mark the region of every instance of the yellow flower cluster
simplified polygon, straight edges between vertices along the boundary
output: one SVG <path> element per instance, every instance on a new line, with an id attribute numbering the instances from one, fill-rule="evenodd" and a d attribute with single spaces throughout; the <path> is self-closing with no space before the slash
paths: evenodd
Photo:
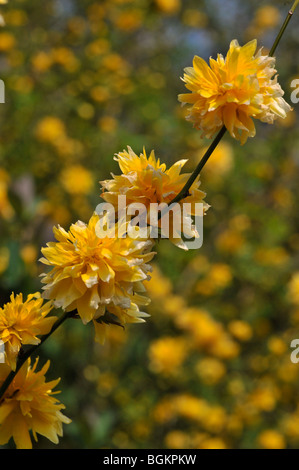
<path id="1" fill-rule="evenodd" d="M 226 58 L 219 53 L 216 60 L 210 58 L 209 66 L 201 57 L 195 56 L 193 62 L 193 67 L 185 68 L 184 81 L 190 93 L 179 95 L 179 100 L 184 104 L 190 104 L 188 119 L 201 131 L 203 136 L 210 138 L 225 125 L 231 136 L 244 144 L 249 137 L 254 137 L 256 132 L 252 118 L 268 123 L 273 123 L 278 117 L 285 118 L 291 107 L 283 98 L 284 93 L 277 80 L 275 65 L 275 58 L 262 54 L 262 49 L 256 52 L 257 42 L 253 40 L 241 47 L 237 40 L 232 40 Z"/>
<path id="2" fill-rule="evenodd" d="M 29 431 L 31 430 L 36 441 L 37 433 L 45 436 L 53 442 L 58 444 L 58 436 L 62 436 L 62 423 L 67 423 L 71 421 L 63 415 L 60 410 L 64 408 L 55 398 L 51 397 L 52 391 L 59 381 L 45 382 L 45 375 L 50 365 L 49 361 L 40 371 L 36 373 L 37 359 L 33 367 L 30 366 L 30 359 L 28 359 L 15 376 L 13 380 L 5 391 L 0 401 L 0 445 L 7 443 L 12 436 L 17 448 L 28 449 L 32 447 Z M 45 303 L 39 292 L 28 296 L 24 302 L 22 293 L 16 296 L 12 293 L 10 301 L 0 308 L 0 340 L 4 347 L 4 356 L 5 362 L 0 362 L 0 388 L 11 372 L 16 370 L 17 362 L 23 347 L 27 345 L 38 345 L 41 340 L 40 336 L 48 334 L 58 317 L 48 315 L 53 307 L 52 301 Z"/>
<path id="3" fill-rule="evenodd" d="M 10 302 L 4 305 L 0 310 L 0 338 L 5 347 L 6 362 L 10 365 L 11 369 L 15 371 L 17 358 L 22 345 L 31 344 L 31 345 L 38 344 L 41 340 L 36 336 L 45 335 L 50 331 L 57 317 L 53 316 L 47 316 L 53 307 L 52 302 L 48 302 L 43 305 L 43 300 L 38 292 L 28 296 L 26 301 L 23 301 L 23 294 L 16 295 L 12 294 Z"/>
<path id="4" fill-rule="evenodd" d="M 115 158 L 118 163 L 122 173 L 121 175 L 113 175 L 113 179 L 107 180 L 101 182 L 103 190 L 101 195 L 104 200 L 112 204 L 117 212 L 118 196 L 125 195 L 127 206 L 136 203 L 140 203 L 144 205 L 147 210 L 147 220 L 150 225 L 150 213 L 149 209 L 151 204 L 170 204 L 183 187 L 191 175 L 188 173 L 181 174 L 182 167 L 186 164 L 186 160 L 179 160 L 168 169 L 164 163 L 160 163 L 160 159 L 157 159 L 153 150 L 148 157 L 144 149 L 138 157 L 129 146 L 128 151 L 119 152 Z M 190 204 L 190 215 L 195 215 L 195 203 L 203 203 L 204 211 L 208 209 L 208 204 L 204 201 L 205 193 L 198 189 L 200 184 L 198 179 L 190 187 L 188 196 L 181 199 L 178 204 Z M 181 236 L 182 226 L 184 223 L 184 217 L 180 212 L 179 216 L 180 220 L 177 226 L 172 220 L 177 216 L 170 211 L 169 218 L 170 221 L 169 226 L 170 231 L 167 235 L 170 241 L 181 248 L 187 249 Z M 190 236 L 198 236 L 194 225 L 189 232 L 185 231 L 185 235 Z M 163 214 L 157 225 L 161 229 L 161 236 L 166 235 L 163 229 Z"/>
<path id="5" fill-rule="evenodd" d="M 58 438 L 63 435 L 62 424 L 67 424 L 72 421 L 60 411 L 66 407 L 51 395 L 58 393 L 51 390 L 56 387 L 60 379 L 54 380 L 50 382 L 46 382 L 45 375 L 50 365 L 50 360 L 45 364 L 40 371 L 36 371 L 38 361 L 37 359 L 32 367 L 28 359 L 6 391 L 1 401 L 0 414 L 0 445 L 7 443 L 12 436 L 18 449 L 32 449 L 32 444 L 29 431 L 31 430 L 34 438 L 37 442 L 37 434 L 43 435 L 56 445 L 58 442 Z M 10 370 L 8 365 L 2 364 L 0 368 L 0 387 Z"/>
<path id="6" fill-rule="evenodd" d="M 40 261 L 51 267 L 50 271 L 43 275 L 42 281 L 44 285 L 44 297 L 53 300 L 56 308 L 61 307 L 67 311 L 75 310 L 85 324 L 92 320 L 96 329 L 96 340 L 102 342 L 106 322 L 105 315 L 106 311 L 114 315 L 121 323 L 140 322 L 146 314 L 139 310 L 139 306 L 148 304 L 148 299 L 141 294 L 145 291 L 144 281 L 148 279 L 151 268 L 148 263 L 153 257 L 155 253 L 151 251 L 153 244 L 150 240 L 143 241 L 125 237 L 126 225 L 119 227 L 122 231 L 119 237 L 110 236 L 108 231 L 106 238 L 100 238 L 97 234 L 97 225 L 101 220 L 98 215 L 94 214 L 87 225 L 81 222 L 72 225 L 68 233 L 62 227 L 54 228 L 54 232 L 57 242 L 50 242 L 42 251 L 44 257 Z"/>

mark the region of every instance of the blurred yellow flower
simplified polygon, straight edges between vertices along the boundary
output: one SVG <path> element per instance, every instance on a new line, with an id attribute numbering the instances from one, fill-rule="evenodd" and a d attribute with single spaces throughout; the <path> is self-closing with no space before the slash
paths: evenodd
<path id="1" fill-rule="evenodd" d="M 180 10 L 181 6 L 181 0 L 155 0 L 156 4 L 160 10 L 164 13 L 169 14 L 174 14 L 178 12 Z"/>
<path id="2" fill-rule="evenodd" d="M 185 449 L 190 448 L 190 437 L 188 433 L 178 430 L 173 430 L 166 434 L 165 441 L 166 447 L 170 449 Z"/>
<path id="3" fill-rule="evenodd" d="M 276 407 L 278 396 L 279 398 L 279 392 L 275 386 L 261 386 L 252 392 L 249 397 L 249 403 L 257 409 L 263 411 L 272 411 Z"/>
<path id="4" fill-rule="evenodd" d="M 83 146 L 81 142 L 79 140 L 71 138 L 70 137 L 61 135 L 62 136 L 56 139 L 55 139 L 51 142 L 55 147 L 57 151 L 58 154 L 65 158 L 67 162 L 72 161 L 73 161 L 75 157 L 80 156 L 82 155 L 83 151 Z"/>
<path id="5" fill-rule="evenodd" d="M 231 268 L 227 265 L 222 263 L 217 263 L 212 265 L 209 271 L 206 276 L 201 280 L 197 282 L 196 287 L 196 292 L 197 292 L 203 295 L 212 295 L 215 291 L 223 289 L 227 287 L 231 284 L 232 278 Z"/>
<path id="6" fill-rule="evenodd" d="M 27 23 L 28 18 L 27 14 L 24 10 L 20 9 L 14 9 L 7 11 L 5 15 L 5 20 L 7 25 L 18 26 L 22 26 Z M 2 3 L 8 3 L 3 1 L 2 1 Z"/>
<path id="7" fill-rule="evenodd" d="M 278 8 L 272 5 L 265 5 L 259 8 L 258 8 L 256 12 L 254 21 L 257 26 L 261 28 L 269 28 L 276 27 L 279 23 L 281 19 L 281 16 Z"/>
<path id="8" fill-rule="evenodd" d="M 139 311 L 138 305 L 145 305 L 149 300 L 137 292 L 145 292 L 143 281 L 148 280 L 151 267 L 148 263 L 153 258 L 154 253 L 150 251 L 153 245 L 151 241 L 142 241 L 128 237 L 115 237 L 109 231 L 103 239 L 97 235 L 97 225 L 100 221 L 100 217 L 94 213 L 87 225 L 80 221 L 72 225 L 67 233 L 62 227 L 54 228 L 54 232 L 57 242 L 50 242 L 42 251 L 44 257 L 41 262 L 51 267 L 50 271 L 42 277 L 45 298 L 54 300 L 54 305 L 70 311 L 76 309 L 84 324 L 94 319 L 97 340 L 103 341 L 105 327 L 102 323 L 100 318 L 105 314 L 106 310 L 118 317 L 120 322 L 134 322 L 143 321 L 142 317 L 147 315 Z M 126 224 L 120 228 L 121 235 L 126 233 Z"/>
<path id="9" fill-rule="evenodd" d="M 240 348 L 238 344 L 234 341 L 232 339 L 228 334 L 224 332 L 214 343 L 212 343 L 208 349 L 209 353 L 221 359 L 225 360 L 229 360 L 234 358 L 238 356 L 240 352 Z"/>
<path id="10" fill-rule="evenodd" d="M 87 102 L 84 102 L 80 104 L 77 109 L 78 115 L 83 119 L 87 119 L 85 120 L 92 119 L 95 113 L 95 109 L 94 106 Z"/>
<path id="11" fill-rule="evenodd" d="M 12 78 L 11 83 L 10 85 L 12 89 L 21 94 L 29 94 L 32 90 L 34 86 L 34 82 L 32 78 L 28 75 L 23 75 L 21 76 L 16 76 Z M 11 58 L 11 66 L 18 66 L 23 63 L 23 59 L 22 55 L 17 54 L 12 57 Z M 16 63 L 14 63 L 14 60 L 16 60 Z"/>
<path id="12" fill-rule="evenodd" d="M 73 72 L 77 70 L 79 67 L 80 63 L 76 57 L 71 49 L 64 47 L 56 47 L 58 48 L 54 48 L 51 52 L 51 55 L 53 62 L 58 64 L 62 66 L 65 70 L 69 72 Z"/>
<path id="13" fill-rule="evenodd" d="M 179 373 L 178 372 L 184 361 L 188 353 L 188 344 L 184 338 L 176 337 L 163 337 L 152 342 L 149 349 L 150 367 L 152 371 L 166 375 Z"/>
<path id="14" fill-rule="evenodd" d="M 16 41 L 15 42 L 15 37 L 10 33 L 5 31 L 4 33 L 4 31 L 0 33 L 0 51 L 3 52 L 9 51 L 14 48 Z"/>
<path id="15" fill-rule="evenodd" d="M 226 264 L 222 263 L 216 263 L 212 265 L 209 273 L 209 277 L 212 283 L 214 283 L 217 287 L 222 288 L 226 287 L 227 286 L 231 283 L 232 278 L 232 274 L 230 266 Z"/>
<path id="16" fill-rule="evenodd" d="M 197 397 L 190 394 L 179 394 L 174 396 L 172 400 L 173 409 L 176 415 L 179 415 L 187 419 L 193 420 L 202 423 L 206 419 L 209 412 L 210 412 L 210 408 L 207 402 L 201 398 L 197 398 Z"/>
<path id="17" fill-rule="evenodd" d="M 111 116 L 102 116 L 98 121 L 98 125 L 101 130 L 106 133 L 112 133 L 116 130 L 117 126 L 117 120 Z"/>
<path id="18" fill-rule="evenodd" d="M 219 360 L 214 358 L 207 357 L 200 360 L 196 363 L 196 371 L 203 382 L 208 385 L 214 385 L 218 383 L 225 376 L 226 372 L 226 368 L 224 364 Z"/>
<path id="19" fill-rule="evenodd" d="M 190 27 L 198 28 L 202 28 L 206 26 L 207 24 L 207 15 L 197 9 L 193 8 L 187 8 L 187 9 L 183 11 L 183 15 L 182 17 L 183 23 Z"/>
<path id="20" fill-rule="evenodd" d="M 271 336 L 268 341 L 267 344 L 269 351 L 274 354 L 278 356 L 279 356 L 285 353 L 287 349 L 287 346 L 285 341 L 284 341 L 279 337 L 275 336 Z"/>
<path id="21" fill-rule="evenodd" d="M 100 38 L 93 41 L 91 42 L 86 46 L 85 51 L 86 55 L 92 57 L 96 56 L 101 55 L 108 52 L 111 46 L 108 40 L 104 38 Z"/>
<path id="22" fill-rule="evenodd" d="M 283 419 L 282 423 L 282 427 L 284 431 L 285 434 L 290 437 L 297 440 L 299 439 L 299 418 L 298 411 L 295 412 L 288 415 Z"/>
<path id="23" fill-rule="evenodd" d="M 124 11 L 120 12 L 116 17 L 114 21 L 116 27 L 121 30 L 126 32 L 130 32 L 134 31 L 140 27 L 142 23 L 143 18 L 142 11 L 137 9 L 130 9 L 132 10 Z"/>
<path id="24" fill-rule="evenodd" d="M 209 432 L 218 434 L 222 432 L 224 429 L 227 419 L 227 417 L 225 409 L 221 406 L 215 405 L 209 405 L 209 410 L 206 417 L 203 422 L 203 428 Z"/>
<path id="25" fill-rule="evenodd" d="M 154 408 L 152 413 L 154 420 L 158 422 L 160 424 L 166 423 L 175 417 L 175 412 L 173 404 L 171 400 L 171 396 L 164 398 L 160 401 L 158 402 Z"/>
<path id="26" fill-rule="evenodd" d="M 163 299 L 167 300 L 170 296 L 172 291 L 172 286 L 171 282 L 168 277 L 164 276 L 158 266 L 154 265 L 152 274 L 151 281 L 148 286 L 148 290 L 152 298 L 159 301 Z"/>
<path id="27" fill-rule="evenodd" d="M 232 147 L 229 143 L 225 142 L 220 142 L 214 151 L 211 157 L 206 164 L 202 173 L 210 179 L 221 178 L 231 171 L 234 161 L 233 156 L 234 156 Z M 198 153 L 198 158 L 202 158 L 208 148 L 209 147 L 204 146 Z"/>
<path id="28" fill-rule="evenodd" d="M 164 314 L 172 316 L 179 315 L 182 310 L 186 307 L 185 301 L 183 297 L 176 295 L 172 295 L 170 296 L 162 299 L 162 309 Z"/>
<path id="29" fill-rule="evenodd" d="M 210 58 L 210 67 L 201 57 L 195 56 L 193 62 L 193 67 L 185 68 L 184 81 L 190 93 L 179 95 L 179 100 L 184 104 L 188 103 L 192 105 L 189 110 L 189 114 L 186 119 L 192 121 L 195 127 L 202 131 L 202 136 L 212 138 L 224 124 L 232 137 L 244 144 L 248 138 L 255 136 L 256 130 L 252 118 L 260 119 L 262 122 L 273 123 L 277 117 L 285 118 L 291 108 L 282 97 L 284 93 L 277 81 L 277 75 L 272 78 L 276 74 L 275 63 L 275 58 L 262 54 L 260 49 L 256 54 L 257 41 L 253 40 L 241 47 L 237 40 L 232 40 L 226 58 L 219 54 L 216 60 Z"/>
<path id="30" fill-rule="evenodd" d="M 286 383 L 296 383 L 298 380 L 299 370 L 297 366 L 297 364 L 295 364 L 290 361 L 290 357 L 287 355 L 283 360 L 280 365 L 277 369 L 276 373 L 278 378 L 282 381 Z"/>
<path id="31" fill-rule="evenodd" d="M 299 305 L 299 272 L 297 271 L 298 272 L 294 272 L 288 284 L 288 296 L 291 302 L 297 305 Z"/>
<path id="32" fill-rule="evenodd" d="M 244 245 L 245 241 L 244 237 L 239 230 L 229 228 L 220 233 L 216 240 L 216 245 L 219 251 L 221 252 L 233 254 L 240 251 Z"/>
<path id="33" fill-rule="evenodd" d="M 169 204 L 180 191 L 189 178 L 190 174 L 180 174 L 181 170 L 187 160 L 182 160 L 178 161 L 168 169 L 165 164 L 156 158 L 153 150 L 148 157 L 144 149 L 139 158 L 129 146 L 127 151 L 120 152 L 115 158 L 118 163 L 122 173 L 121 175 L 113 175 L 113 179 L 101 181 L 103 191 L 101 197 L 106 201 L 110 203 L 116 208 L 118 204 L 118 196 L 125 195 L 127 205 L 134 203 L 142 203 L 148 209 L 152 203 L 164 203 Z M 179 205 L 189 203 L 190 205 L 190 213 L 194 215 L 195 203 L 203 203 L 205 211 L 209 206 L 202 200 L 206 194 L 199 190 L 200 181 L 196 180 L 189 189 L 189 195 L 180 201 Z M 175 227 L 171 231 L 172 225 L 178 225 L 169 222 L 169 238 L 173 243 L 181 248 L 186 249 L 186 245 L 181 238 L 181 233 L 179 229 Z M 196 236 L 196 231 L 194 227 L 190 227 L 190 237 Z M 158 223 L 159 227 L 163 227 L 162 216 Z M 176 216 L 170 210 L 169 220 Z M 184 216 L 179 215 L 180 222 L 183 223 Z M 150 214 L 148 214 L 148 221 L 150 224 Z M 187 236 L 187 230 L 183 231 Z"/>
<path id="34" fill-rule="evenodd" d="M 68 424 L 72 421 L 60 412 L 66 407 L 51 395 L 58 393 L 51 390 L 56 387 L 60 379 L 46 382 L 45 376 L 50 364 L 49 360 L 38 373 L 36 370 L 38 358 L 32 368 L 29 360 L 23 365 L 6 391 L 0 405 L 0 445 L 6 444 L 12 436 L 18 449 L 32 449 L 32 444 L 29 430 L 31 430 L 34 438 L 37 442 L 37 434 L 44 436 L 56 445 L 58 442 L 58 437 L 63 436 L 62 423 Z M 4 381 L 10 371 L 9 367 L 5 364 L 0 364 L 0 384 Z"/>
<path id="35" fill-rule="evenodd" d="M 10 257 L 10 253 L 8 248 L 7 247 L 4 247 L 0 248 L 0 274 L 2 274 L 7 268 L 9 264 Z"/>
<path id="36" fill-rule="evenodd" d="M 251 326 L 246 322 L 241 320 L 234 320 L 229 323 L 228 328 L 229 332 L 236 338 L 240 341 L 248 341 L 252 338 L 252 334 L 253 334 Z"/>
<path id="37" fill-rule="evenodd" d="M 269 449 L 285 449 L 286 445 L 285 439 L 283 435 L 277 431 L 269 429 L 267 430 L 262 431 L 258 437 L 258 443 L 262 448 Z"/>
<path id="38" fill-rule="evenodd" d="M 290 189 L 279 184 L 274 188 L 272 192 L 272 196 L 277 206 L 283 208 L 289 208 L 294 202 L 294 198 L 293 194 L 290 190 Z"/>
<path id="39" fill-rule="evenodd" d="M 208 348 L 219 340 L 222 336 L 224 332 L 222 325 L 214 320 L 206 311 L 195 308 L 186 308 L 181 314 L 175 317 L 175 321 L 177 326 L 182 329 L 188 331 L 196 346 L 206 348 Z"/>
<path id="40" fill-rule="evenodd" d="M 9 175 L 8 174 L 4 169 L 0 168 L 0 218 L 2 217 L 6 219 L 10 219 L 13 215 L 14 211 L 9 201 L 8 196 L 8 187 L 10 179 Z"/>
<path id="41" fill-rule="evenodd" d="M 35 133 L 37 138 L 42 141 L 51 143 L 55 143 L 59 139 L 63 138 L 65 135 L 65 126 L 63 122 L 58 118 L 54 116 L 46 116 L 39 121 L 36 127 Z"/>
<path id="42" fill-rule="evenodd" d="M 50 54 L 44 51 L 39 51 L 34 55 L 32 56 L 31 61 L 34 69 L 39 72 L 44 72 L 48 70 L 52 65 L 53 64 L 53 60 Z"/>
<path id="43" fill-rule="evenodd" d="M 27 244 L 23 246 L 20 252 L 21 257 L 25 264 L 31 264 L 35 263 L 38 255 L 37 248 L 32 244 Z"/>
<path id="44" fill-rule="evenodd" d="M 255 257 L 256 260 L 259 264 L 269 266 L 279 266 L 285 264 L 289 260 L 289 256 L 286 250 L 282 247 L 275 247 L 271 248 L 261 247 L 256 250 Z"/>
<path id="45" fill-rule="evenodd" d="M 62 170 L 60 177 L 61 184 L 68 193 L 73 195 L 76 194 L 89 194 L 93 188 L 94 184 L 94 180 L 90 171 L 85 168 L 81 165 L 71 165 Z"/>
<path id="46" fill-rule="evenodd" d="M 101 103 L 109 99 L 110 95 L 109 89 L 106 87 L 99 85 L 97 85 L 90 90 L 90 95 L 93 100 Z"/>
<path id="47" fill-rule="evenodd" d="M 29 344 L 38 344 L 41 340 L 36 336 L 47 334 L 51 329 L 57 317 L 53 316 L 46 317 L 53 307 L 51 302 L 44 303 L 39 293 L 28 295 L 27 300 L 23 302 L 23 294 L 16 295 L 12 294 L 10 298 L 10 302 L 4 305 L 0 310 L 0 338 L 3 342 L 5 347 L 5 355 L 6 361 L 13 370 L 15 370 L 17 358 L 19 352 L 22 345 Z"/>
<path id="48" fill-rule="evenodd" d="M 217 437 L 210 437 L 210 438 L 203 440 L 203 441 L 200 445 L 200 449 L 209 449 L 213 450 L 220 449 L 226 449 L 227 447 L 225 443 L 221 438 Z"/>

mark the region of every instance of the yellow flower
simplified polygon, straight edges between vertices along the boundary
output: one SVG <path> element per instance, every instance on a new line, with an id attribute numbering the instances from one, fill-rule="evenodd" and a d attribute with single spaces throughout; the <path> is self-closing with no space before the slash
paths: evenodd
<path id="1" fill-rule="evenodd" d="M 225 376 L 226 372 L 226 368 L 224 364 L 217 359 L 208 357 L 197 362 L 196 366 L 196 370 L 201 379 L 205 384 L 210 385 L 215 385 Z"/>
<path id="2" fill-rule="evenodd" d="M 282 247 L 272 247 L 274 248 L 259 247 L 255 253 L 255 258 L 258 263 L 262 265 L 269 266 L 279 266 L 285 264 L 286 264 L 289 259 L 289 256 L 286 250 Z"/>
<path id="3" fill-rule="evenodd" d="M 129 146 L 127 151 L 120 152 L 115 158 L 118 163 L 122 173 L 121 175 L 113 175 L 113 179 L 109 180 L 101 181 L 103 191 L 101 195 L 104 200 L 117 208 L 119 196 L 125 195 L 127 206 L 136 203 L 140 203 L 144 205 L 148 211 L 150 204 L 169 204 L 180 191 L 187 181 L 190 175 L 189 173 L 181 174 L 181 170 L 187 160 L 179 160 L 168 169 L 165 164 L 156 158 L 153 150 L 148 157 L 144 149 L 138 157 Z M 182 224 L 184 224 L 184 234 L 191 237 L 197 236 L 197 232 L 194 226 L 188 225 L 188 217 L 195 213 L 195 203 L 203 203 L 204 212 L 209 207 L 203 200 L 205 193 L 199 190 L 200 181 L 196 180 L 189 189 L 189 195 L 180 201 L 180 205 L 190 203 L 190 212 L 184 214 L 177 210 L 175 214 L 170 211 L 169 216 L 169 239 L 180 248 L 187 249 L 186 245 L 181 238 L 182 230 Z M 162 235 L 167 233 L 163 230 L 163 216 L 158 224 L 162 231 Z M 148 223 L 153 224 L 148 213 Z"/>
<path id="4" fill-rule="evenodd" d="M 117 16 L 115 20 L 115 26 L 119 29 L 123 31 L 128 32 L 134 31 L 138 28 L 139 28 L 142 23 L 143 16 L 142 15 L 142 10 L 132 9 L 131 10 L 125 11 L 120 12 Z"/>
<path id="5" fill-rule="evenodd" d="M 9 264 L 10 257 L 10 253 L 8 248 L 6 247 L 2 247 L 4 248 L 0 248 L 0 274 L 2 274 L 7 268 Z"/>
<path id="6" fill-rule="evenodd" d="M 218 343 L 223 334 L 223 328 L 221 324 L 213 319 L 206 311 L 195 308 L 187 308 L 180 315 L 176 317 L 176 326 L 181 329 L 187 331 L 194 342 L 197 346 L 205 348 L 210 348 L 213 343 Z"/>
<path id="7" fill-rule="evenodd" d="M 7 191 L 8 193 L 8 185 L 10 180 L 9 176 L 5 170 L 1 168 L 0 169 L 0 218 L 2 217 L 6 219 L 8 219 L 12 217 L 14 212 L 12 207 L 9 201 Z"/>
<path id="8" fill-rule="evenodd" d="M 37 251 L 36 247 L 32 244 L 25 244 L 20 251 L 20 255 L 25 264 L 30 264 L 28 265 L 35 263 L 37 258 Z"/>
<path id="9" fill-rule="evenodd" d="M 154 372 L 163 374 L 168 375 L 177 372 L 186 358 L 188 351 L 188 346 L 184 338 L 174 337 L 163 337 L 151 343 L 149 350 L 150 363 L 150 367 Z"/>
<path id="10" fill-rule="evenodd" d="M 28 17 L 26 12 L 20 9 L 12 9 L 8 11 L 7 11 L 5 15 L 5 20 L 7 25 L 16 26 L 23 26 L 28 21 Z M 8 2 L 2 0 L 0 3 L 6 3 Z"/>
<path id="11" fill-rule="evenodd" d="M 276 27 L 279 23 L 281 19 L 281 16 L 278 8 L 274 6 L 270 5 L 266 5 L 257 9 L 255 16 L 255 22 L 258 27 L 263 28 L 269 28 Z"/>
<path id="12" fill-rule="evenodd" d="M 57 47 L 59 48 L 54 48 L 51 53 L 51 56 L 54 62 L 64 67 L 66 71 L 71 72 L 72 72 L 76 71 L 79 65 L 79 61 L 71 50 L 65 47 Z"/>
<path id="13" fill-rule="evenodd" d="M 9 51 L 14 48 L 15 44 L 15 39 L 13 35 L 7 32 L 1 32 L 0 35 L 0 51 L 3 52 Z"/>
<path id="14" fill-rule="evenodd" d="M 246 322 L 241 320 L 233 320 L 235 321 L 231 321 L 228 325 L 228 329 L 230 333 L 240 341 L 248 341 L 251 339 L 253 332 L 252 334 L 252 329 L 250 325 Z"/>
<path id="15" fill-rule="evenodd" d="M 269 383 L 267 384 L 263 384 L 259 385 L 256 389 L 252 391 L 248 398 L 249 405 L 251 405 L 255 408 L 261 411 L 265 411 L 269 412 L 275 409 L 278 400 L 280 395 L 279 391 L 275 384 Z"/>
<path id="16" fill-rule="evenodd" d="M 211 411 L 209 406 L 207 402 L 201 398 L 198 398 L 192 395 L 186 394 L 179 394 L 174 397 L 172 404 L 176 414 L 185 418 L 189 420 L 194 421 L 201 423 L 205 421 L 207 417 L 207 414 Z"/>
<path id="17" fill-rule="evenodd" d="M 66 191 L 70 194 L 88 194 L 92 189 L 94 184 L 91 172 L 82 166 L 80 165 L 73 165 L 66 168 L 61 172 L 60 179 L 62 184 Z"/>
<path id="18" fill-rule="evenodd" d="M 0 338 L 3 342 L 5 346 L 5 351 L 6 361 L 13 370 L 15 370 L 17 358 L 19 352 L 22 345 L 29 344 L 33 345 L 38 344 L 41 340 L 36 336 L 47 334 L 51 329 L 57 317 L 53 316 L 46 317 L 53 307 L 51 301 L 44 304 L 40 294 L 38 293 L 28 295 L 27 300 L 23 302 L 23 293 L 16 296 L 13 293 L 10 298 L 10 302 L 4 305 L 0 310 Z"/>
<path id="19" fill-rule="evenodd" d="M 201 449 L 211 449 L 216 450 L 220 449 L 222 450 L 227 448 L 226 444 L 225 443 L 221 438 L 216 437 L 212 437 L 203 441 L 200 446 Z"/>
<path id="20" fill-rule="evenodd" d="M 166 447 L 170 449 L 186 449 L 190 448 L 190 436 L 186 433 L 179 430 L 173 430 L 168 433 L 165 438 Z"/>
<path id="21" fill-rule="evenodd" d="M 157 7 L 164 13 L 169 14 L 174 14 L 178 12 L 181 7 L 181 1 L 179 0 L 156 0 Z"/>
<path id="22" fill-rule="evenodd" d="M 44 72 L 46 71 L 52 66 L 53 62 L 51 55 L 47 53 L 44 51 L 38 51 L 33 57 L 32 55 L 31 61 L 34 69 L 39 72 Z"/>
<path id="23" fill-rule="evenodd" d="M 184 81 L 190 93 L 179 95 L 179 99 L 183 104 L 187 103 L 192 105 L 189 110 L 190 114 L 186 117 L 201 131 L 203 136 L 210 138 L 224 125 L 234 139 L 240 140 L 242 145 L 246 142 L 247 138 L 255 135 L 255 127 L 252 117 L 271 124 L 278 117 L 285 118 L 291 108 L 282 97 L 284 93 L 276 79 L 275 58 L 262 54 L 261 48 L 256 54 L 257 41 L 253 40 L 241 47 L 237 40 L 232 40 L 226 59 L 219 53 L 216 61 L 210 57 L 210 67 L 201 57 L 195 56 L 193 62 L 193 67 L 185 68 Z"/>
<path id="24" fill-rule="evenodd" d="M 62 422 L 67 424 L 72 421 L 60 412 L 66 407 L 51 395 L 58 392 L 51 391 L 58 383 L 60 379 L 46 382 L 45 376 L 50 364 L 49 360 L 40 371 L 36 372 L 38 359 L 37 358 L 32 368 L 30 365 L 30 358 L 21 368 L 6 391 L 0 405 L 0 445 L 6 444 L 12 436 L 18 449 L 32 449 L 32 444 L 29 431 L 31 430 L 34 438 L 37 442 L 37 434 L 43 435 L 56 445 L 58 442 L 58 437 L 63 435 Z M 6 364 L 0 364 L 0 384 L 4 381 L 10 371 Z"/>
<path id="25" fill-rule="evenodd" d="M 262 432 L 258 437 L 258 442 L 261 447 L 267 449 L 283 449 L 287 446 L 286 445 L 285 439 L 283 435 L 275 430 L 273 430 L 269 429 Z"/>
<path id="26" fill-rule="evenodd" d="M 50 242 L 42 251 L 44 257 L 40 261 L 52 268 L 47 274 L 43 274 L 44 292 L 44 298 L 53 299 L 55 307 L 61 307 L 67 311 L 76 310 L 84 323 L 94 320 L 98 340 L 102 342 L 106 322 L 104 317 L 106 310 L 118 318 L 121 323 L 144 321 L 141 318 L 148 315 L 139 311 L 138 305 L 145 305 L 149 300 L 138 292 L 145 292 L 143 281 L 149 279 L 149 273 L 151 266 L 147 264 L 153 257 L 155 253 L 150 251 L 153 245 L 151 241 L 143 241 L 120 235 L 125 234 L 125 227 L 119 229 L 121 230 L 119 238 L 110 236 L 110 231 L 106 237 L 100 238 L 97 234 L 98 223 L 102 219 L 95 213 L 87 225 L 80 221 L 72 225 L 67 233 L 61 226 L 54 227 L 54 232 L 57 242 Z"/>
<path id="27" fill-rule="evenodd" d="M 297 305 L 299 305 L 299 271 L 296 271 L 292 276 L 288 284 L 288 295 L 291 302 Z"/>
<path id="28" fill-rule="evenodd" d="M 36 128 L 36 137 L 41 141 L 52 143 L 56 143 L 56 141 L 65 137 L 65 132 L 66 132 L 64 123 L 58 118 L 54 116 L 46 116 L 39 121 Z"/>
<path id="29" fill-rule="evenodd" d="M 286 351 L 287 347 L 286 342 L 281 339 L 280 337 L 276 336 L 271 336 L 268 341 L 267 344 L 267 346 L 270 352 L 275 355 L 279 356 L 283 355 Z"/>

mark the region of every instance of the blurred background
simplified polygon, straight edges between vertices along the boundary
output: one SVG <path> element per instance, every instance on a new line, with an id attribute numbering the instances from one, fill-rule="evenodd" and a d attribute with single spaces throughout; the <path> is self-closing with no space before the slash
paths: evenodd
<path id="1" fill-rule="evenodd" d="M 181 449 L 214 448 L 299 448 L 299 365 L 291 362 L 290 340 L 299 338 L 298 189 L 299 161 L 298 104 L 287 119 L 268 126 L 256 121 L 257 136 L 242 146 L 227 134 L 201 173 L 202 188 L 207 194 L 206 200 L 211 206 L 204 220 L 204 241 L 201 249 L 183 252 L 165 240 L 156 245 L 155 267 L 148 289 L 152 302 L 147 311 L 151 316 L 145 324 L 127 326 L 126 330 L 111 326 L 105 346 L 95 345 L 93 327 L 71 319 L 45 343 L 39 352 L 41 366 L 50 357 L 51 365 L 47 379 L 61 377 L 59 398 L 66 406 L 65 413 L 73 422 L 64 426 L 64 436 L 57 447 L 41 436 L 35 448 Z M 87 222 L 100 199 L 100 181 L 120 172 L 112 156 L 130 145 L 137 154 L 154 149 L 157 156 L 169 165 L 182 158 L 189 159 L 186 170 L 192 170 L 208 144 L 184 119 L 186 111 L 178 104 L 177 95 L 185 91 L 181 78 L 184 67 L 191 66 L 194 54 L 207 59 L 219 52 L 225 55 L 231 40 L 237 38 L 241 45 L 254 38 L 268 51 L 292 2 L 283 1 L 191 0 L 16 0 L 0 7 L 6 24 L 0 28 L 0 77 L 4 80 L 6 103 L 0 105 L 0 305 L 8 301 L 11 292 L 27 294 L 41 289 L 39 275 L 44 269 L 39 260 L 41 247 L 53 239 L 52 226 L 59 224 L 66 229 L 79 219 Z M 299 16 L 296 12 L 276 53 L 279 80 L 290 103 L 291 81 L 298 77 Z"/>

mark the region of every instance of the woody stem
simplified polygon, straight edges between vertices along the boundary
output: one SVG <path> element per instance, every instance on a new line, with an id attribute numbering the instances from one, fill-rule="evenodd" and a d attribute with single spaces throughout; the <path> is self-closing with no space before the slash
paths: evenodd
<path id="1" fill-rule="evenodd" d="M 31 346 L 29 349 L 19 356 L 15 370 L 10 372 L 2 384 L 0 388 L 0 402 L 1 404 L 1 399 L 7 389 L 22 366 L 31 355 L 45 342 L 47 338 L 49 338 L 64 321 L 74 315 L 74 311 L 69 312 L 65 312 L 61 317 L 59 317 L 53 325 L 49 333 L 41 337 L 40 342 L 36 345 Z"/>
<path id="2" fill-rule="evenodd" d="M 288 13 L 278 34 L 269 53 L 269 56 L 273 56 L 282 37 L 292 17 L 295 10 L 299 3 L 299 0 L 296 0 L 291 8 Z"/>
<path id="3" fill-rule="evenodd" d="M 215 138 L 195 169 L 190 176 L 188 180 L 182 189 L 169 204 L 175 203 L 180 201 L 188 196 L 190 188 L 205 165 L 220 141 L 224 135 L 226 131 L 225 125 L 223 126 Z M 269 56 L 273 56 L 288 25 L 292 17 L 295 10 L 299 3 L 299 0 L 296 0 L 293 5 L 289 11 L 285 20 L 280 30 L 277 35 L 272 47 L 269 53 Z"/>

